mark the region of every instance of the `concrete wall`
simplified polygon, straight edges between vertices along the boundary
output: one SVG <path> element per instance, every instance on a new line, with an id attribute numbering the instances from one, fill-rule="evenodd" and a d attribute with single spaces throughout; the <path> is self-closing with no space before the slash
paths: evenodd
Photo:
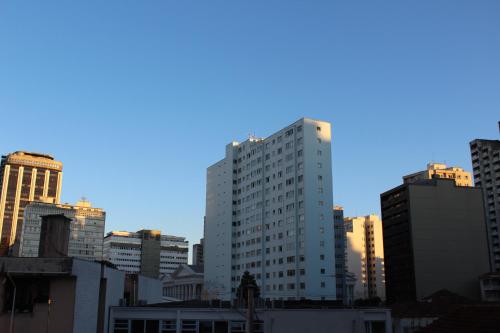
<path id="1" fill-rule="evenodd" d="M 107 280 L 106 285 L 106 295 L 104 319 L 104 332 L 107 332 L 105 327 L 108 327 L 109 309 L 110 306 L 116 306 L 120 304 L 120 299 L 124 298 L 125 275 L 125 272 L 120 271 L 106 267 L 104 269 L 104 276 Z"/>
<path id="2" fill-rule="evenodd" d="M 410 185 L 410 198 L 411 230 L 412 236 L 416 282 L 417 298 L 420 299 L 444 288 L 464 296 L 479 300 L 479 276 L 489 271 L 488 249 L 481 188 L 455 187 L 453 180 L 436 180 L 436 186 Z"/>
<path id="3" fill-rule="evenodd" d="M 99 293 L 101 270 L 101 265 L 91 262 L 79 259 L 73 259 L 73 275 L 77 276 L 76 287 L 74 321 L 73 333 L 79 333 L 96 332 L 97 328 L 98 313 L 99 307 Z"/>
<path id="4" fill-rule="evenodd" d="M 305 216 L 305 250 L 306 288 L 304 296 L 309 299 L 319 299 L 323 297 L 327 299 L 336 299 L 335 256 L 334 240 L 332 179 L 331 148 L 331 123 L 307 119 L 303 119 L 304 159 L 304 188 Z M 319 273 L 321 269 L 326 269 L 324 274 Z M 324 255 L 324 259 L 320 260 L 320 254 Z M 318 176 L 323 178 L 319 181 Z M 318 189 L 322 189 L 321 194 Z M 321 287 L 322 282 L 325 286 Z"/>
<path id="5" fill-rule="evenodd" d="M 161 280 L 139 275 L 138 278 L 138 300 L 142 300 L 147 302 L 147 304 L 150 304 L 162 302 L 162 282 Z"/>
<path id="6" fill-rule="evenodd" d="M 76 283 L 75 279 L 71 277 L 62 277 L 60 278 L 52 278 L 50 281 L 50 294 L 51 304 L 43 303 L 35 303 L 32 313 L 16 313 L 14 317 L 13 333 L 43 333 L 47 332 L 56 333 L 63 333 L 72 332 L 73 328 L 73 314 L 75 298 L 74 288 Z M 9 312 L 0 312 L 0 332 L 8 332 L 10 323 L 10 309 Z M 3 301 L 2 297 L 0 301 Z"/>
<path id="7" fill-rule="evenodd" d="M 232 224 L 232 186 L 233 161 L 234 149 L 233 144 L 226 145 L 226 152 L 225 159 L 211 166 L 207 170 L 206 199 L 206 224 L 204 237 L 205 241 L 205 267 L 204 284 L 209 297 L 221 298 L 227 300 L 231 298 L 231 256 L 232 236 L 231 232 Z"/>

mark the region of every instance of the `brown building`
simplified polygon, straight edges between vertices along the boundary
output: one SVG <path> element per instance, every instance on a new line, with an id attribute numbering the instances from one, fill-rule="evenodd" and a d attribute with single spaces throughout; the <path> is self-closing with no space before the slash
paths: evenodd
<path id="1" fill-rule="evenodd" d="M 192 250 L 192 264 L 196 266 L 200 266 L 203 267 L 204 265 L 204 240 L 202 237 L 199 244 L 194 244 Z"/>
<path id="2" fill-rule="evenodd" d="M 488 255 L 486 230 L 481 189 L 471 187 L 457 186 L 453 179 L 431 179 L 402 185 L 381 194 L 381 204 L 385 261 L 386 294 L 388 303 L 419 300 L 441 289 L 447 289 L 460 295 L 474 299 L 479 299 L 479 276 L 490 270 Z"/>
<path id="3" fill-rule="evenodd" d="M 36 258 L 4 257 L 0 260 L 0 289 L 0 332 L 9 332 L 12 326 L 12 333 L 70 333 L 107 332 L 107 319 L 110 306 L 118 306 L 124 296 L 124 287 L 125 273 L 109 267 L 103 264 L 74 258 Z"/>
<path id="4" fill-rule="evenodd" d="M 52 156 L 41 154 L 24 152 L 18 151 L 2 157 L 0 164 L 0 256 L 3 256 L 16 253 L 22 229 L 24 210 L 28 203 L 35 200 L 44 201 L 51 200 L 55 203 L 59 203 L 62 183 L 62 163 L 54 160 Z"/>
<path id="5" fill-rule="evenodd" d="M 38 257 L 63 257 L 68 256 L 68 249 L 70 230 L 70 225 L 71 219 L 61 214 L 55 214 L 53 215 L 46 215 L 41 217 L 41 226 L 40 239 L 38 251 Z"/>

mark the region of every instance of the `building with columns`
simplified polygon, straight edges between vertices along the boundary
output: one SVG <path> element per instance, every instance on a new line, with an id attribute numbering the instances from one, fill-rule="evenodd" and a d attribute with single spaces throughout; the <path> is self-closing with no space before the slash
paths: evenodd
<path id="1" fill-rule="evenodd" d="M 60 203 L 63 164 L 49 155 L 19 151 L 1 157 L 0 166 L 0 256 L 11 255 L 17 255 L 19 248 L 19 239 L 21 235 L 25 207 L 32 201 L 45 200 L 50 200 L 54 203 Z"/>
<path id="2" fill-rule="evenodd" d="M 199 300 L 203 298 L 203 267 L 201 266 L 182 264 L 170 276 L 164 283 L 163 288 L 163 295 L 165 300 L 177 301 L 180 300 Z"/>

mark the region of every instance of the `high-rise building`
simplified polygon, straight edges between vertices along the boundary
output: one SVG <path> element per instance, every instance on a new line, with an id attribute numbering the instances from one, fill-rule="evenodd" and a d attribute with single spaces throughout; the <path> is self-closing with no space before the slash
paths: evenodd
<path id="1" fill-rule="evenodd" d="M 103 239 L 104 235 L 106 214 L 103 209 L 93 207 L 89 201 L 83 199 L 74 205 L 66 204 L 56 204 L 40 201 L 36 201 L 32 202 L 26 206 L 24 214 L 24 221 L 20 239 L 20 248 L 19 255 L 23 257 L 36 257 L 38 254 L 38 249 L 40 238 L 42 216 L 47 215 L 62 214 L 71 220 L 68 254 L 70 256 L 90 260 L 102 260 L 103 254 Z"/>
<path id="2" fill-rule="evenodd" d="M 227 145 L 225 158 L 211 166 L 207 170 L 205 246 L 205 288 L 209 294 L 225 300 L 233 299 L 243 273 L 248 270 L 255 278 L 264 299 L 336 299 L 335 256 L 332 202 L 331 135 L 331 123 L 304 118 L 265 138 L 251 137 L 243 142 L 233 142 Z"/>
<path id="3" fill-rule="evenodd" d="M 487 230 L 489 243 L 490 259 L 491 265 L 493 270 L 499 272 L 500 270 L 500 238 L 499 234 L 500 222 L 500 140 L 492 140 L 476 139 L 471 142 L 470 146 L 475 186 L 481 188 L 485 207 Z"/>
<path id="4" fill-rule="evenodd" d="M 53 200 L 54 203 L 59 203 L 60 199 L 62 180 L 62 163 L 54 160 L 52 156 L 48 155 L 18 151 L 2 157 L 0 165 L 0 256 L 12 254 L 17 255 L 20 235 L 22 229 L 24 209 L 29 202 L 37 200 Z"/>
<path id="5" fill-rule="evenodd" d="M 199 266 L 203 267 L 204 265 L 204 248 L 203 250 L 204 244 L 204 239 L 202 238 L 198 244 L 194 244 L 192 250 L 192 265 Z"/>
<path id="6" fill-rule="evenodd" d="M 344 219 L 346 235 L 347 271 L 354 274 L 355 280 L 353 294 L 354 299 L 367 299 L 377 297 L 385 300 L 385 279 L 384 256 L 382 225 L 380 218 L 376 215 L 371 215 L 356 217 L 347 217 Z"/>
<path id="7" fill-rule="evenodd" d="M 334 226 L 335 261 L 336 283 L 336 292 L 338 300 L 343 300 L 345 304 L 347 304 L 346 295 L 346 278 L 345 274 L 346 270 L 346 234 L 344 224 L 344 212 L 343 207 L 339 206 L 335 206 L 333 210 Z"/>
<path id="8" fill-rule="evenodd" d="M 420 180 L 413 183 L 406 183 L 381 194 L 381 206 L 383 226 L 383 238 L 385 261 L 386 292 L 388 303 L 420 300 L 443 288 L 469 298 L 479 299 L 478 277 L 490 270 L 482 195 L 480 188 L 459 186 L 451 179 L 436 178 L 431 180 Z"/>
<path id="9" fill-rule="evenodd" d="M 188 263 L 188 242 L 184 237 L 180 237 L 168 235 L 161 235 L 160 230 L 143 230 L 135 232 L 113 231 L 108 233 L 104 239 L 104 259 L 115 265 L 118 269 L 131 273 L 140 273 L 147 276 L 157 278 L 162 274 L 171 274 L 177 269 L 179 265 Z"/>
<path id="10" fill-rule="evenodd" d="M 428 163 L 426 170 L 414 173 L 403 177 L 404 183 L 412 183 L 418 180 L 427 179 L 441 178 L 446 179 L 454 179 L 456 186 L 472 186 L 472 177 L 470 173 L 459 167 L 449 167 L 445 164 L 441 163 Z"/>

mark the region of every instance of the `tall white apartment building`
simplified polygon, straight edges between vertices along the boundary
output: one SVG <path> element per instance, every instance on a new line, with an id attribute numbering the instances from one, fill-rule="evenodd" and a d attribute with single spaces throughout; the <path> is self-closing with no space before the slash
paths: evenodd
<path id="1" fill-rule="evenodd" d="M 263 299 L 336 299 L 334 232 L 332 206 L 331 123 L 303 118 L 266 138 L 251 137 L 242 143 L 234 142 L 227 144 L 225 158 L 211 166 L 207 170 L 205 245 L 205 288 L 209 296 L 227 300 L 235 298 L 235 292 L 245 271 L 254 274 Z"/>
<path id="2" fill-rule="evenodd" d="M 147 276 L 157 278 L 162 274 L 171 274 L 177 269 L 179 265 L 188 263 L 188 242 L 182 237 L 167 235 L 161 235 L 161 232 L 157 230 L 140 230 L 136 232 L 116 231 L 109 232 L 104 239 L 104 259 L 115 265 L 117 269 L 131 273 L 140 273 Z"/>
<path id="3" fill-rule="evenodd" d="M 90 260 L 102 260 L 103 252 L 103 240 L 104 234 L 106 213 L 103 209 L 92 207 L 90 201 L 82 200 L 73 205 L 67 204 L 56 204 L 48 202 L 36 201 L 29 203 L 26 207 L 24 213 L 24 220 L 21 234 L 19 255 L 22 257 L 37 257 L 39 245 L 41 228 L 41 216 L 56 214 L 62 214 L 71 219 L 68 249 L 68 254 L 73 257 Z"/>
<path id="4" fill-rule="evenodd" d="M 346 257 L 347 271 L 355 275 L 355 279 L 353 295 L 354 299 L 366 299 L 376 297 L 385 300 L 385 278 L 384 255 L 382 227 L 382 223 L 380 219 L 377 215 L 371 215 L 356 217 L 347 217 L 344 219 L 345 223 L 346 239 Z"/>

